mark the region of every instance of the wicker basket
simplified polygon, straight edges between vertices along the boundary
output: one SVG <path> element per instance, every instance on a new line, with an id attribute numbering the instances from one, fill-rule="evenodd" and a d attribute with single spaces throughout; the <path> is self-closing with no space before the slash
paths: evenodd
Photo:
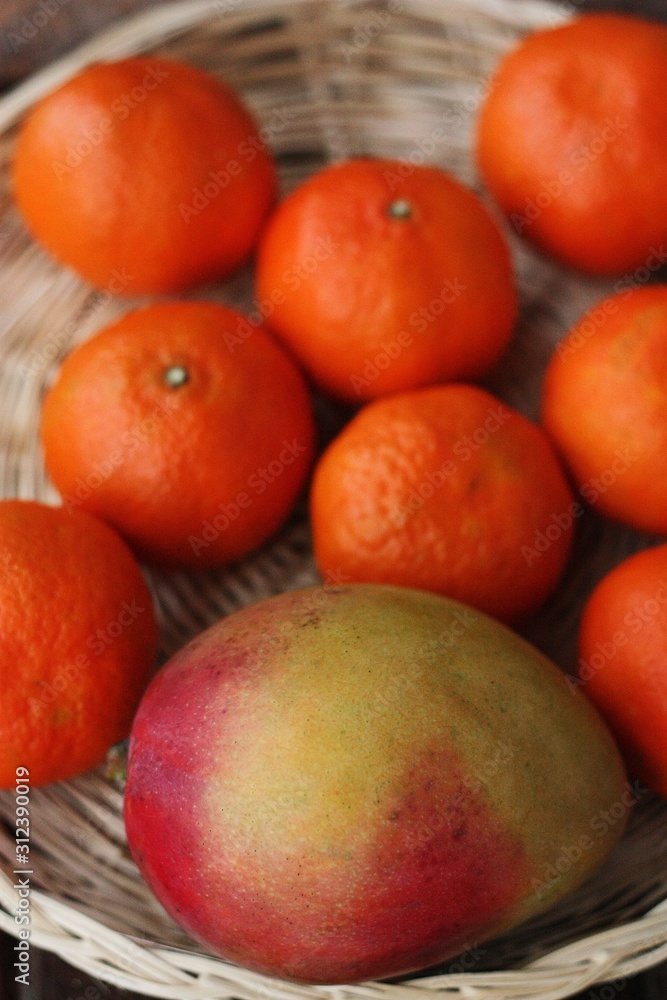
<path id="1" fill-rule="evenodd" d="M 46 258 L 29 240 L 11 203 L 8 176 L 15 124 L 34 101 L 89 62 L 148 51 L 186 59 L 226 78 L 245 94 L 278 158 L 285 191 L 327 161 L 355 154 L 387 155 L 416 163 L 434 160 L 477 188 L 470 138 L 490 70 L 500 56 L 527 30 L 560 22 L 571 15 L 566 5 L 528 0 L 187 0 L 159 6 L 107 32 L 31 79 L 0 102 L 0 441 L 0 495 L 58 500 L 45 477 L 36 432 L 40 399 L 60 361 L 72 345 L 136 303 L 92 290 Z M 594 983 L 620 979 L 667 959 L 667 804 L 640 789 L 627 834 L 599 874 L 568 901 L 504 938 L 471 947 L 455 960 L 408 980 L 343 987 L 301 987 L 262 977 L 209 956 L 172 923 L 143 883 L 127 851 L 121 814 L 122 793 L 100 772 L 31 792 L 30 941 L 102 980 L 151 996 L 187 1000 L 230 998 L 422 998 L 430 992 L 451 996 L 543 1000 L 568 996 Z M 226 573 L 150 575 L 161 619 L 164 657 L 222 614 L 272 593 L 316 582 L 304 508 L 298 509 L 278 540 Z M 530 416 L 535 416 L 543 368 L 556 341 L 584 309 L 613 286 L 566 272 L 512 240 L 522 299 L 522 320 L 511 348 L 487 386 Z M 567 578 L 544 611 L 525 626 L 524 634 L 567 669 L 573 665 L 577 616 L 592 585 L 611 565 L 652 540 L 607 524 L 591 514 L 581 520 L 575 556 Z M 0 795 L 0 928 L 16 935 L 14 795 Z M 198 294 L 244 308 L 251 305 L 249 272 Z M 627 279 L 641 284 L 645 274 L 638 272 Z M 337 418 L 323 406 L 323 420 Z"/>

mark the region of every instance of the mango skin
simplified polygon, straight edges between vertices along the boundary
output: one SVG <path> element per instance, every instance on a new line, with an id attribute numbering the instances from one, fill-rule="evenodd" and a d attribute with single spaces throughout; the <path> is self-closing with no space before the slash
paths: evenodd
<path id="1" fill-rule="evenodd" d="M 429 966 L 543 911 L 572 890 L 594 870 L 621 835 L 624 823 L 602 824 L 599 817 L 626 794 L 626 775 L 614 742 L 594 709 L 550 662 L 518 636 L 486 615 L 440 596 L 393 586 L 355 585 L 290 592 L 236 612 L 197 637 L 166 664 L 149 687 L 136 715 L 130 745 L 125 817 L 129 846 L 146 880 L 172 917 L 212 952 L 253 970 L 298 982 L 328 984 L 386 978 Z"/>

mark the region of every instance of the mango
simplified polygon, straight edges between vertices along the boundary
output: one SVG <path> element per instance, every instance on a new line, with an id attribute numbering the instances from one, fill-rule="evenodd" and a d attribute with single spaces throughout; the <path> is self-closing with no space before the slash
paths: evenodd
<path id="1" fill-rule="evenodd" d="M 148 689 L 136 715 L 130 743 L 125 818 L 129 846 L 144 877 L 173 918 L 212 952 L 253 970 L 301 983 L 330 984 L 398 976 L 437 963 L 546 909 L 575 888 L 600 864 L 622 833 L 624 821 L 601 822 L 627 800 L 626 777 L 616 745 L 595 710 L 561 671 L 515 633 L 482 613 L 443 597 L 399 587 L 362 584 L 291 591 L 236 612 L 194 639 L 164 666 Z"/>

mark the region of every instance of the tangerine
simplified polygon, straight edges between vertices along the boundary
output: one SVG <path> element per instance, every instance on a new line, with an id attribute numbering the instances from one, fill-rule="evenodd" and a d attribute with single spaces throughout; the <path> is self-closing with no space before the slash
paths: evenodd
<path id="1" fill-rule="evenodd" d="M 0 788 L 15 788 L 18 766 L 33 786 L 64 780 L 102 763 L 108 748 L 129 734 L 132 717 L 155 666 L 158 634 L 152 598 L 137 563 L 123 540 L 108 526 L 82 510 L 70 512 L 34 501 L 0 500 L 0 667 L 2 697 L 0 701 Z"/>
<path id="2" fill-rule="evenodd" d="M 13 164 L 14 197 L 32 234 L 47 250 L 94 285 L 131 294 L 169 292 L 219 278 L 238 268 L 253 250 L 276 194 L 276 169 L 253 118 L 234 89 L 191 65 L 159 58 L 139 57 L 89 66 L 36 105 L 20 128 Z"/>
<path id="3" fill-rule="evenodd" d="M 600 513 L 640 530 L 660 533 L 667 532 L 667 299 L 667 286 L 656 285 L 618 292 L 594 306 L 575 325 L 557 347 L 548 366 L 543 387 L 542 421 L 579 486 L 580 495 Z"/>
<path id="4" fill-rule="evenodd" d="M 330 579 L 394 584 L 437 592 L 461 600 L 508 622 L 527 616 L 541 605 L 560 579 L 571 548 L 577 507 L 551 445 L 540 428 L 484 390 L 465 384 L 450 384 L 391 396 L 367 404 L 330 444 L 315 468 L 311 497 L 315 559 L 322 575 Z"/>
<path id="5" fill-rule="evenodd" d="M 667 797 L 667 610 L 667 545 L 662 544 L 629 557 L 606 575 L 593 591 L 584 609 L 580 632 L 579 681 L 614 733 L 632 771 L 651 789 Z"/>
<path id="6" fill-rule="evenodd" d="M 649 263 L 664 264 L 660 246 L 667 236 L 667 106 L 655 96 L 662 92 L 667 69 L 667 26 L 620 14 L 590 13 L 564 25 L 533 32 L 502 60 L 492 78 L 478 122 L 478 164 L 488 187 L 519 233 L 568 265 L 598 274 L 619 274 Z"/>
<path id="7" fill-rule="evenodd" d="M 256 548 L 277 530 L 289 513 L 306 478 L 314 450 L 314 425 L 311 404 L 302 376 L 280 346 L 260 327 L 252 328 L 241 313 L 213 303 L 183 302 L 151 305 L 133 311 L 76 348 L 66 359 L 43 404 L 41 431 L 47 469 L 68 507 L 83 507 L 112 524 L 145 559 L 167 566 L 205 567 L 232 562 Z"/>
<path id="8" fill-rule="evenodd" d="M 257 260 L 257 296 L 270 328 L 282 339 L 320 388 L 351 403 L 444 380 L 474 378 L 487 371 L 502 354 L 509 341 L 518 310 L 509 249 L 498 226 L 476 194 L 441 169 L 379 159 L 353 159 L 324 168 L 291 193 L 273 213 L 260 242 Z"/>

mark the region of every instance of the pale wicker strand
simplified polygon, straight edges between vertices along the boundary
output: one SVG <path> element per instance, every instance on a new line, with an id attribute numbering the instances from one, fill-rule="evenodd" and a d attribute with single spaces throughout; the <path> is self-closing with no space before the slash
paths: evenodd
<path id="1" fill-rule="evenodd" d="M 60 954 L 73 965 L 105 981 L 165 1000 L 373 1000 L 423 1000 L 424 994 L 503 1000 L 557 1000 L 606 979 L 619 979 L 655 964 L 667 953 L 667 856 L 664 806 L 640 802 L 639 820 L 604 870 L 572 900 L 495 945 L 504 961 L 500 971 L 445 972 L 396 984 L 374 983 L 334 987 L 308 987 L 278 982 L 207 956 L 168 919 L 138 875 L 125 846 L 120 794 L 97 773 L 34 792 L 34 854 L 44 888 L 31 892 L 32 943 Z M 289 102 L 298 79 L 300 112 L 291 129 L 273 135 L 277 155 L 313 152 L 322 160 L 367 149 L 408 159 L 439 118 L 432 108 L 446 96 L 463 114 L 438 153 L 443 164 L 471 183 L 477 183 L 469 154 L 473 121 L 490 65 L 524 31 L 561 22 L 572 14 L 568 5 L 540 0 L 400 0 L 385 35 L 372 42 L 375 64 L 368 64 L 363 45 L 342 74 L 338 61 L 340 39 L 354 37 L 385 4 L 380 0 L 188 0 L 158 6 L 107 31 L 26 82 L 0 102 L 0 129 L 7 131 L 35 100 L 88 63 L 160 48 L 227 74 L 227 63 L 218 56 L 225 37 L 234 36 L 236 58 L 229 67 L 261 119 L 269 122 L 276 93 Z M 48 260 L 23 236 L 10 207 L 1 237 L 18 241 L 16 257 L 5 248 L 0 284 L 6 304 L 0 322 L 0 355 L 8 371 L 23 360 L 34 363 L 19 379 L 0 381 L 12 410 L 11 425 L 0 424 L 0 478 L 15 495 L 55 499 L 34 451 L 37 401 L 60 356 L 120 308 L 116 303 L 103 304 L 62 339 L 50 364 L 40 367 L 44 343 L 41 324 L 58 314 L 71 321 L 91 292 Z M 215 617 L 281 589 L 316 582 L 302 510 L 278 542 L 231 572 L 199 577 L 149 575 L 159 602 L 165 655 Z M 602 283 L 561 274 L 515 240 L 513 244 L 525 314 L 513 348 L 494 377 L 503 398 L 533 415 L 541 371 L 556 340 L 584 308 L 609 289 Z M 580 593 L 616 559 L 649 541 L 593 525 L 592 538 L 606 547 L 579 563 L 534 628 L 542 643 L 567 662 Z M 0 927 L 15 935 L 12 838 L 0 825 Z M 603 904 L 606 926 L 570 943 L 562 925 Z M 221 298 L 242 306 L 251 304 L 247 275 L 228 283 Z M 277 44 L 294 51 L 296 61 L 274 66 L 269 57 Z M 283 182 L 290 187 L 308 170 L 285 162 Z M 12 797 L 0 795 L 0 816 L 11 829 Z M 452 30 L 411 31 L 415 17 Z M 1 158 L 10 156 L 11 138 L 2 137 Z M 522 940 L 527 933 L 536 935 L 533 953 Z M 551 943 L 537 959 L 540 938 Z M 630 870 L 637 883 L 629 883 L 623 871 Z M 342 87 L 346 114 L 339 114 Z"/>
<path id="2" fill-rule="evenodd" d="M 185 29 L 201 23 L 225 9 L 220 0 L 178 0 L 174 2 L 164 3 L 126 19 L 119 24 L 105 30 L 67 55 L 32 76 L 0 101 L 0 131 L 11 125 L 35 102 L 89 64 L 99 59 L 111 60 L 134 55 L 167 40 Z M 566 2 L 560 5 L 550 4 L 545 0 L 513 0 L 508 8 L 507 0 L 459 0 L 458 7 L 464 11 L 479 11 L 494 17 L 501 17 L 520 28 L 540 27 L 566 20 L 572 9 Z M 442 1 L 415 0 L 412 6 L 419 16 L 438 18 L 442 13 Z M 279 11 L 284 8 L 284 0 L 264 0 L 264 7 L 274 6 Z"/>
<path id="3" fill-rule="evenodd" d="M 105 30 L 73 51 L 35 74 L 19 85 L 0 102 L 0 129 L 5 129 L 12 124 L 39 99 L 63 83 L 86 66 L 100 59 L 111 60 L 131 56 L 144 50 L 147 44 L 166 40 L 172 35 L 200 22 L 215 13 L 218 0 L 187 0 L 187 2 L 166 3 L 122 21 L 117 25 Z"/>
<path id="4" fill-rule="evenodd" d="M 559 949 L 520 970 L 429 977 L 393 986 L 380 983 L 345 987 L 302 987 L 279 982 L 202 955 L 161 948 L 145 948 L 58 901 L 36 891 L 32 894 L 33 944 L 55 951 L 85 971 L 122 987 L 153 996 L 183 1000 L 183 985 L 187 986 L 186 1000 L 231 1000 L 232 996 L 244 1000 L 264 995 L 292 1000 L 296 997 L 347 997 L 359 1000 L 379 992 L 389 992 L 393 1000 L 422 1000 L 425 992 L 503 1000 L 525 997 L 534 1000 L 558 1000 L 602 980 L 623 978 L 653 964 L 667 953 L 667 903 L 663 902 L 640 920 Z M 10 881 L 0 876 L 0 902 L 10 907 L 13 893 Z M 0 910 L 0 927 L 11 933 L 13 920 Z M 652 955 L 651 946 L 658 945 Z"/>

